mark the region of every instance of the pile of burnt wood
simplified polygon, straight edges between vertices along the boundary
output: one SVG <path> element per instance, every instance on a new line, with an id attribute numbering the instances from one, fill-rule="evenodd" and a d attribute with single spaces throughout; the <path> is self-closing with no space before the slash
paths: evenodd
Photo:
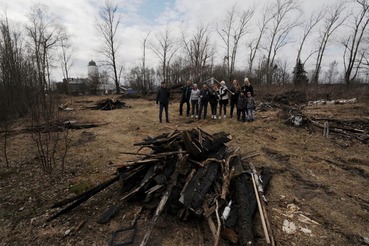
<path id="1" fill-rule="evenodd" d="M 176 214 L 180 219 L 185 219 L 191 216 L 200 217 L 206 220 L 214 239 L 214 245 L 217 245 L 221 237 L 235 244 L 244 245 L 255 245 L 255 240 L 253 234 L 253 220 L 258 209 L 266 239 L 258 240 L 273 245 L 274 241 L 265 206 L 265 198 L 263 194 L 268 185 L 271 176 L 269 168 L 263 168 L 260 176 L 257 175 L 254 166 L 250 163 L 243 165 L 245 160 L 256 155 L 238 155 L 239 148 L 235 149 L 224 145 L 232 139 L 232 135 L 222 132 L 211 135 L 198 128 L 190 130 L 179 130 L 175 129 L 168 133 L 155 137 L 149 137 L 142 142 L 134 144 L 141 147 L 138 152 L 121 152 L 122 154 L 140 156 L 135 160 L 129 161 L 124 163 L 116 164 L 119 175 L 112 179 L 78 196 L 78 200 L 48 220 L 53 219 L 77 206 L 98 192 L 116 181 L 120 180 L 123 196 L 122 201 L 127 200 L 142 201 L 154 205 L 155 211 L 140 245 L 146 245 L 158 219 L 165 208 L 168 213 Z M 99 219 L 98 223 L 105 223 L 117 210 L 119 206 L 113 206 Z M 56 204 L 52 207 L 59 207 L 76 200 L 72 198 Z M 138 153 L 143 148 L 151 149 L 149 154 Z"/>
<path id="2" fill-rule="evenodd" d="M 128 109 L 130 106 L 126 104 L 126 103 L 119 100 L 120 99 L 106 98 L 108 99 L 104 99 L 98 102 L 97 104 L 90 107 L 91 108 L 99 110 L 110 110 L 123 108 L 127 107 Z"/>
<path id="3" fill-rule="evenodd" d="M 182 219 L 191 216 L 202 216 L 207 220 L 216 244 L 221 234 L 229 240 L 240 245 L 250 245 L 254 243 L 252 222 L 258 207 L 258 202 L 265 204 L 262 200 L 256 200 L 254 182 L 260 184 L 259 191 L 263 191 L 268 185 L 270 178 L 269 168 L 264 168 L 260 177 L 254 178 L 255 169 L 248 173 L 242 166 L 242 160 L 248 157 L 237 154 L 238 150 L 232 150 L 224 145 L 232 139 L 231 135 L 222 132 L 211 135 L 199 129 L 189 130 L 173 130 L 172 132 L 155 137 L 150 137 L 142 142 L 134 145 L 143 148 L 149 148 L 153 151 L 148 155 L 142 154 L 122 152 L 123 154 L 144 155 L 142 158 L 117 165 L 120 177 L 124 199 L 141 199 L 147 202 L 160 199 L 149 227 L 141 245 L 145 245 L 157 220 L 164 208 L 170 213 L 176 214 Z M 267 236 L 267 242 L 274 241 L 270 232 Z M 217 225 L 212 220 L 217 220 Z"/>

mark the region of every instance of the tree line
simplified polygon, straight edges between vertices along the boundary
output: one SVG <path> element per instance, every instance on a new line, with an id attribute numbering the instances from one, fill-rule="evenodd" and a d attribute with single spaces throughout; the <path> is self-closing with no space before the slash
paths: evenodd
<path id="1" fill-rule="evenodd" d="M 367 26 L 369 22 L 369 1 L 363 0 L 338 1 L 315 10 L 307 16 L 302 7 L 301 0 L 278 0 L 268 2 L 264 5 L 256 6 L 244 10 L 236 4 L 231 6 L 223 12 L 214 24 L 199 23 L 196 27 L 191 29 L 183 23 L 178 26 L 168 24 L 155 34 L 147 33 L 146 37 L 141 40 L 143 50 L 142 65 L 138 64 L 131 68 L 126 77 L 131 86 L 143 89 L 150 89 L 153 81 L 144 74 L 156 75 L 156 79 L 169 83 L 184 83 L 188 78 L 197 84 L 213 76 L 217 75 L 228 82 L 240 74 L 251 79 L 253 83 L 266 85 L 292 83 L 298 86 L 310 83 L 331 83 L 338 80 L 344 83 L 363 82 L 363 78 L 360 74 L 366 74 L 369 66 L 367 51 L 368 41 Z M 330 63 L 327 70 L 322 74 L 322 65 L 328 49 L 334 49 L 341 53 L 344 70 L 340 78 L 338 76 L 338 62 L 334 61 Z M 145 68 L 145 51 L 148 47 L 159 59 L 159 64 L 153 73 L 152 68 Z M 295 53 L 296 59 L 292 68 L 287 61 L 279 54 L 288 48 L 291 55 L 295 45 L 297 48 Z M 308 73 L 304 67 L 308 61 L 314 66 L 313 70 Z M 315 43 L 314 49 L 307 51 L 307 43 Z M 247 59 L 246 63 L 236 62 L 241 59 Z M 179 36 L 175 29 L 181 30 Z"/>

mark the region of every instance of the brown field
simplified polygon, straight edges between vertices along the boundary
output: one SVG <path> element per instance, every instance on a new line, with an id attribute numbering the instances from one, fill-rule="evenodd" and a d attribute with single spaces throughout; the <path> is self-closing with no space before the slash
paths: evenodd
<path id="1" fill-rule="evenodd" d="M 65 172 L 52 175 L 43 174 L 38 167 L 34 143 L 28 133 L 14 134 L 9 139 L 8 153 L 10 160 L 10 169 L 6 169 L 3 155 L 0 156 L 0 245 L 108 245 L 114 230 L 130 227 L 135 214 L 142 204 L 127 201 L 121 202 L 120 188 L 118 182 L 93 197 L 79 207 L 49 223 L 46 219 L 57 212 L 48 208 L 56 202 L 81 192 L 111 178 L 116 171 L 114 164 L 131 160 L 135 157 L 120 154 L 120 151 L 136 152 L 139 148 L 132 145 L 150 135 L 155 136 L 170 131 L 174 127 L 191 129 L 197 126 L 210 133 L 222 131 L 232 134 L 233 140 L 227 144 L 236 148 L 241 145 L 241 153 L 259 153 L 260 155 L 250 159 L 257 169 L 266 166 L 271 166 L 273 175 L 266 196 L 268 200 L 268 209 L 277 245 L 361 245 L 361 236 L 369 237 L 369 153 L 368 145 L 356 140 L 342 138 L 332 135 L 328 139 L 323 137 L 321 129 L 310 127 L 297 128 L 288 126 L 278 116 L 279 110 L 256 111 L 254 123 L 239 123 L 235 118 L 218 120 L 211 119 L 194 121 L 184 116 L 178 116 L 179 100 L 171 102 L 169 107 L 170 123 L 158 123 L 158 108 L 153 101 L 142 99 L 121 99 L 133 107 L 108 111 L 97 111 L 83 108 L 91 104 L 73 102 L 85 100 L 97 101 L 106 97 L 91 96 L 64 98 L 73 101 L 71 106 L 78 110 L 62 112 L 63 119 L 89 123 L 110 123 L 101 127 L 70 131 L 72 142 L 67 158 Z M 187 221 L 180 221 L 176 216 L 164 213 L 159 219 L 151 237 L 150 245 L 198 245 L 198 226 L 204 234 L 204 245 L 213 245 L 213 240 L 205 220 L 199 221 L 193 217 Z M 330 105 L 304 108 L 304 114 L 324 117 L 369 119 L 369 105 L 360 101 L 356 104 Z M 137 232 L 133 245 L 139 245 L 152 214 L 150 204 L 146 204 L 137 223 Z M 120 204 L 120 212 L 109 223 L 102 225 L 96 222 L 100 215 L 112 204 Z M 258 245 L 263 245 L 263 236 L 258 215 L 255 220 L 255 233 Z M 295 223 L 297 230 L 289 235 L 281 229 L 285 220 Z M 21 129 L 27 127 L 27 120 L 21 120 L 15 129 Z M 303 215 L 316 222 L 301 222 Z M 221 239 L 219 245 L 229 245 L 227 241 Z M 83 222 L 79 230 L 74 229 Z M 71 230 L 70 234 L 64 235 L 67 230 Z"/>

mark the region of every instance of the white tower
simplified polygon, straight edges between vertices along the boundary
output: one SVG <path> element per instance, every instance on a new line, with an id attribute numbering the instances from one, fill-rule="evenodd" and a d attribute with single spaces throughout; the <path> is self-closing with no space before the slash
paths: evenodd
<path id="1" fill-rule="evenodd" d="M 94 61 L 92 60 L 91 60 L 88 65 L 88 78 L 90 79 L 94 76 L 98 76 L 98 67 Z"/>

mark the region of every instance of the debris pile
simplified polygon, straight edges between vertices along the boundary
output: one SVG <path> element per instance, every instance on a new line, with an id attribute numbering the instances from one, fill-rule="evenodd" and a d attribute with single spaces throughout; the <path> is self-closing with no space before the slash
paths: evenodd
<path id="1" fill-rule="evenodd" d="M 332 100 L 323 100 L 310 101 L 308 102 L 308 106 L 321 105 L 325 105 L 342 104 L 350 104 L 357 103 L 357 98 L 353 98 L 351 99 L 347 99 L 349 100 L 344 99 Z"/>
<path id="2" fill-rule="evenodd" d="M 273 100 L 274 103 L 277 103 L 281 105 L 289 105 L 302 104 L 307 102 L 307 98 L 306 93 L 294 90 L 292 90 L 284 93 L 278 94 Z"/>
<path id="3" fill-rule="evenodd" d="M 100 101 L 95 105 L 90 107 L 90 108 L 100 110 L 109 110 L 125 108 L 130 108 L 130 106 L 126 104 L 126 103 L 119 100 L 119 99 L 108 98 Z"/>
<path id="4" fill-rule="evenodd" d="M 270 168 L 263 168 L 261 176 L 257 176 L 255 167 L 250 163 L 245 167 L 243 162 L 254 156 L 245 156 L 237 154 L 240 148 L 235 150 L 227 147 L 226 143 L 232 140 L 232 135 L 222 132 L 211 135 L 198 128 L 190 130 L 179 130 L 175 129 L 170 132 L 154 137 L 149 137 L 142 142 L 133 145 L 140 147 L 139 151 L 144 148 L 152 149 L 149 154 L 126 152 L 121 152 L 122 154 L 139 156 L 136 160 L 116 164 L 119 175 L 108 181 L 80 195 L 75 199 L 71 198 L 56 204 L 63 206 L 73 201 L 74 203 L 49 219 L 53 219 L 77 206 L 88 199 L 94 194 L 105 188 L 119 179 L 123 196 L 120 200 L 142 201 L 146 204 L 150 203 L 150 208 L 154 207 L 155 211 L 140 245 L 146 245 L 161 213 L 166 209 L 167 213 L 174 214 L 184 220 L 191 216 L 203 218 L 209 225 L 210 231 L 214 238 L 214 245 L 218 244 L 221 236 L 228 240 L 241 245 L 254 245 L 255 241 L 253 235 L 253 219 L 258 209 L 260 214 L 266 241 L 275 245 L 265 206 L 264 190 L 268 187 L 270 176 Z M 112 212 L 107 211 L 109 215 L 101 217 L 100 221 L 104 221 L 111 216 Z M 117 207 L 110 209 L 115 211 Z"/>
<path id="5" fill-rule="evenodd" d="M 257 110 L 263 112 L 271 110 L 275 111 L 279 109 L 279 106 L 276 105 L 272 102 L 262 102 L 257 105 Z"/>
<path id="6" fill-rule="evenodd" d="M 319 128 L 323 129 L 323 135 L 328 138 L 330 134 L 334 133 L 336 137 L 343 137 L 349 139 L 355 139 L 360 141 L 366 144 L 369 142 L 369 121 L 364 119 L 344 119 L 324 118 L 310 117 L 306 117 L 310 123 Z"/>
<path id="7" fill-rule="evenodd" d="M 60 110 L 68 111 L 72 111 L 75 109 L 73 108 L 68 107 L 71 105 L 71 102 L 69 101 L 64 104 L 60 104 L 58 108 Z"/>

